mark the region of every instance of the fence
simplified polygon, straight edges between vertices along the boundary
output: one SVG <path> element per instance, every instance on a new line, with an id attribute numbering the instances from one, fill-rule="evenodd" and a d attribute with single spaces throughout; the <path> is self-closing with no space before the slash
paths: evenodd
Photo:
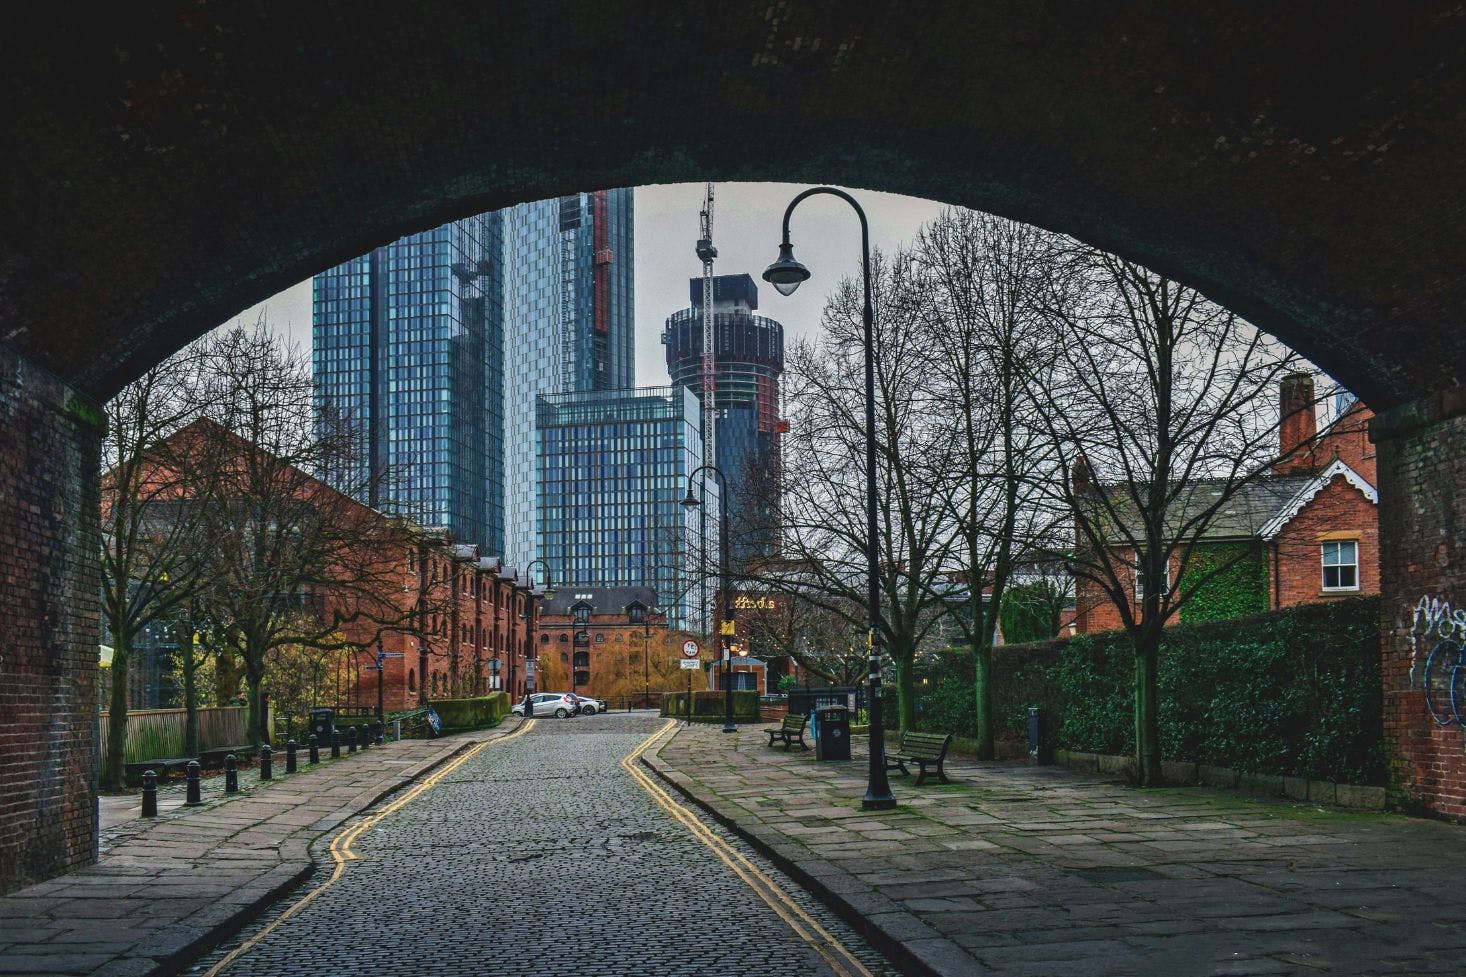
<path id="1" fill-rule="evenodd" d="M 185 757 L 186 709 L 159 709 L 128 711 L 124 763 L 136 763 L 154 759 Z M 200 752 L 247 743 L 245 707 L 202 707 L 197 710 L 199 725 L 199 746 Z M 108 713 L 103 711 L 100 715 L 100 755 L 105 756 L 108 745 Z"/>

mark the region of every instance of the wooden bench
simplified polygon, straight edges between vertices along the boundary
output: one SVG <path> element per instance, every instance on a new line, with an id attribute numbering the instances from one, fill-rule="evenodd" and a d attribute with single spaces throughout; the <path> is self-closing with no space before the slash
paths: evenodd
<path id="1" fill-rule="evenodd" d="M 808 721 L 807 717 L 802 716 L 786 715 L 778 727 L 767 727 L 762 730 L 770 736 L 768 745 L 772 747 L 777 739 L 782 739 L 786 752 L 795 741 L 804 749 L 809 749 L 803 738 Z"/>
<path id="2" fill-rule="evenodd" d="M 128 763 L 124 764 L 124 782 L 131 784 L 141 784 L 142 774 L 151 769 L 158 777 L 159 781 L 167 781 L 171 773 L 184 771 L 193 758 L 189 757 L 179 758 L 158 758 L 143 762 Z"/>
<path id="3" fill-rule="evenodd" d="M 944 760 L 953 737 L 949 734 L 910 732 L 903 734 L 899 747 L 885 757 L 887 770 L 899 769 L 902 774 L 910 775 L 906 763 L 915 763 L 920 765 L 916 785 L 921 786 L 927 775 L 928 766 L 934 767 L 938 778 L 942 784 L 950 783 L 944 772 Z"/>

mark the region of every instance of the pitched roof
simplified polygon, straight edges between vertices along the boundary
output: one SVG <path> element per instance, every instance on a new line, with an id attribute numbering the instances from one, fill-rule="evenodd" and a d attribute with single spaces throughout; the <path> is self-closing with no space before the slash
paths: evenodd
<path id="1" fill-rule="evenodd" d="M 569 615 L 573 607 L 582 604 L 589 604 L 593 614 L 623 614 L 631 603 L 638 602 L 650 611 L 656 609 L 656 593 L 652 588 L 631 586 L 603 587 L 587 587 L 568 586 L 556 589 L 555 596 L 543 603 L 541 613 L 545 615 Z"/>

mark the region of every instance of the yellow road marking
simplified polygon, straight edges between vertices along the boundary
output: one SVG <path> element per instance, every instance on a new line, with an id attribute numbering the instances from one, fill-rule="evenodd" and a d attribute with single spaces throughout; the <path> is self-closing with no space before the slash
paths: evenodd
<path id="1" fill-rule="evenodd" d="M 686 828 L 699 841 L 708 847 L 811 947 L 827 962 L 838 977 L 875 977 L 872 973 L 835 937 L 793 900 L 780 885 L 705 825 L 695 814 L 676 800 L 642 769 L 639 762 L 642 755 L 678 725 L 670 719 L 661 729 L 646 739 L 620 763 L 656 803 Z"/>
<path id="2" fill-rule="evenodd" d="M 333 839 L 329 848 L 334 864 L 332 874 L 319 886 L 294 903 L 269 925 L 229 953 L 205 973 L 202 977 L 216 977 L 231 965 L 236 959 L 255 946 L 287 920 L 308 905 L 342 877 L 348 862 L 361 858 L 351 847 L 360 836 L 388 816 L 403 808 L 490 745 L 502 743 L 527 733 L 535 724 L 535 718 L 524 721 L 513 733 L 480 743 L 461 754 L 415 785 L 399 798 L 379 811 L 359 819 L 338 833 Z"/>

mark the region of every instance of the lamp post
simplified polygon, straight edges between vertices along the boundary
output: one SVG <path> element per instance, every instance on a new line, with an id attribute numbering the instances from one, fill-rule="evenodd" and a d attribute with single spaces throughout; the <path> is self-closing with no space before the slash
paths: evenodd
<path id="1" fill-rule="evenodd" d="M 874 344 L 868 221 L 864 211 L 850 194 L 833 187 L 821 186 L 802 191 L 791 200 L 783 216 L 781 241 L 778 257 L 761 276 L 782 295 L 791 295 L 812 273 L 794 258 L 790 236 L 790 219 L 797 205 L 812 195 L 827 194 L 841 198 L 855 210 L 861 226 L 861 254 L 864 291 L 863 324 L 865 380 L 867 562 L 868 620 L 870 753 L 867 792 L 862 801 L 863 810 L 882 810 L 895 808 L 896 801 L 890 789 L 885 764 L 881 701 L 880 647 L 879 541 L 877 533 L 875 424 Z"/>
<path id="2" fill-rule="evenodd" d="M 555 593 L 551 581 L 551 574 L 548 565 L 543 558 L 537 558 L 529 563 L 526 567 L 526 576 L 530 584 L 531 594 L 526 610 L 527 618 L 526 633 L 530 632 L 533 621 L 533 577 L 531 572 L 537 564 L 543 567 L 545 576 L 544 588 L 542 592 L 542 599 L 547 600 L 553 598 Z M 528 679 L 528 671 L 526 667 L 526 683 L 524 713 L 526 719 L 533 718 L 533 702 Z M 528 649 L 526 649 L 526 663 L 528 659 Z"/>
<path id="3" fill-rule="evenodd" d="M 692 482 L 696 476 L 704 471 L 712 472 L 717 478 L 721 493 L 721 507 L 719 554 L 719 588 L 722 594 L 723 612 L 719 617 L 719 623 L 732 619 L 729 614 L 730 600 L 728 584 L 728 547 L 729 539 L 727 514 L 729 498 L 726 480 L 723 473 L 715 464 L 704 464 L 689 475 L 687 494 L 680 504 L 689 509 L 702 506 L 701 500 L 693 493 Z M 718 633 L 715 646 L 722 653 L 725 691 L 725 718 L 723 733 L 736 733 L 733 710 L 733 695 L 730 657 L 727 640 Z"/>

